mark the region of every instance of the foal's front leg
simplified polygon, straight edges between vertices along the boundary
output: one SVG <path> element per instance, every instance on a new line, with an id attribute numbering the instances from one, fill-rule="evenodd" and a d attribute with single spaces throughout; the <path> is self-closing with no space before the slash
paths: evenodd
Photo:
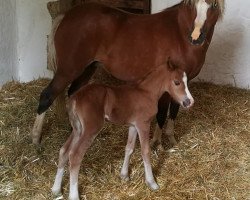
<path id="1" fill-rule="evenodd" d="M 129 176 L 128 172 L 130 156 L 131 156 L 134 150 L 136 140 L 137 136 L 137 131 L 135 127 L 131 126 L 130 128 L 129 126 L 129 130 L 127 144 L 125 150 L 125 156 L 123 164 L 120 175 L 123 180 L 127 181 L 129 180 Z"/>
<path id="2" fill-rule="evenodd" d="M 141 150 L 144 164 L 145 171 L 145 175 L 146 183 L 152 190 L 156 190 L 160 188 L 159 187 L 154 178 L 150 161 L 150 147 L 149 138 L 150 124 L 146 124 L 142 123 L 144 124 L 136 124 L 136 128 L 138 132 L 141 146 Z"/>

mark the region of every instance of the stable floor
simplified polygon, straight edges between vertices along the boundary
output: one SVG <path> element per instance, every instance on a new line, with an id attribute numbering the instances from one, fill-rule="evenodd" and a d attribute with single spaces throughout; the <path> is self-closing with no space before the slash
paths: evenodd
<path id="1" fill-rule="evenodd" d="M 119 177 L 120 170 L 122 165 L 127 136 L 127 128 L 108 124 L 107 123 L 89 150 L 83 161 L 79 178 L 79 190 L 81 194 L 81 199 L 96 200 L 104 199 L 111 200 L 137 200 L 141 199 L 152 200 L 214 199 L 229 199 L 233 200 L 250 199 L 250 91 L 204 83 L 194 83 L 189 87 L 195 99 L 195 106 L 189 111 L 181 110 L 176 121 L 175 134 L 179 145 L 172 151 L 165 135 L 164 140 L 164 151 L 152 150 L 152 157 L 153 171 L 160 188 L 157 192 L 150 191 L 144 182 L 144 170 L 140 152 L 139 142 L 137 142 L 136 149 L 132 157 L 130 167 L 131 180 L 127 182 L 122 182 Z M 47 114 L 43 130 L 44 135 L 41 146 L 37 147 L 31 144 L 30 133 L 35 117 L 35 113 L 40 92 L 48 84 L 48 80 L 41 79 L 25 84 L 13 82 L 6 84 L 0 92 L 0 199 L 30 199 L 53 199 L 51 189 L 56 171 L 59 150 L 69 135 L 70 129 L 67 119 L 58 120 L 52 107 Z M 63 182 L 63 198 L 68 199 L 68 170 L 66 169 L 65 178 Z"/>

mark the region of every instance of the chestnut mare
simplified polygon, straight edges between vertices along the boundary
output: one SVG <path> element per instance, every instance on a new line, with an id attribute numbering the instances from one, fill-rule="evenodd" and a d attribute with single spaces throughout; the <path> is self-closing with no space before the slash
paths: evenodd
<path id="1" fill-rule="evenodd" d="M 215 25 L 218 19 L 222 15 L 224 8 L 224 0 L 183 0 L 182 2 L 159 13 L 150 15 L 141 15 L 131 14 L 117 9 L 94 3 L 88 3 L 75 7 L 64 15 L 59 16 L 55 21 L 50 37 L 49 50 L 50 59 L 55 71 L 54 77 L 50 84 L 42 91 L 40 98 L 37 117 L 33 128 L 32 135 L 33 143 L 39 143 L 41 139 L 41 131 L 44 118 L 45 112 L 59 94 L 62 94 L 67 86 L 71 84 L 68 95 L 72 94 L 89 81 L 96 68 L 96 63 L 102 63 L 107 71 L 120 80 L 129 81 L 136 81 L 145 76 L 152 68 L 160 65 L 169 57 L 187 73 L 188 80 L 194 78 L 200 71 L 205 60 L 205 56 L 213 34 Z M 173 121 L 176 117 L 179 108 L 179 104 L 173 101 L 167 93 L 159 100 L 157 117 L 158 127 L 153 142 L 161 141 L 161 135 L 159 131 L 163 126 L 167 116 L 169 105 L 170 105 L 170 120 L 167 127 L 173 127 Z M 171 142 L 175 144 L 176 142 L 173 135 L 173 129 L 168 129 L 167 133 Z"/>
<path id="2" fill-rule="evenodd" d="M 128 85 L 124 85 L 117 87 L 110 87 L 100 84 L 90 84 L 85 86 L 80 89 L 70 97 L 68 106 L 69 110 L 69 117 L 73 129 L 71 134 L 66 142 L 60 150 L 59 161 L 57 173 L 54 184 L 51 191 L 56 195 L 61 194 L 61 185 L 63 176 L 64 168 L 69 159 L 70 185 L 69 199 L 79 199 L 78 186 L 78 175 L 82 159 L 87 150 L 91 145 L 100 130 L 102 129 L 105 119 L 117 124 L 126 124 L 130 126 L 129 130 L 127 143 L 125 151 L 125 157 L 121 172 L 121 179 L 129 180 L 128 170 L 130 157 L 134 149 L 137 135 L 138 132 L 145 171 L 145 180 L 148 186 L 154 191 L 159 188 L 154 178 L 150 162 L 150 151 L 149 138 L 150 124 L 157 111 L 157 102 L 164 92 L 168 92 L 171 96 L 177 102 L 184 107 L 188 108 L 192 106 L 194 101 L 188 89 L 186 73 L 182 70 L 177 68 L 169 61 L 156 68 L 150 69 L 153 71 L 136 84 Z"/>

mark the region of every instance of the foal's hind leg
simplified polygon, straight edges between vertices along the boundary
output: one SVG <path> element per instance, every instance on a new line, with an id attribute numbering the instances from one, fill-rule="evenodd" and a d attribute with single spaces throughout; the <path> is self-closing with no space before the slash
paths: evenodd
<path id="1" fill-rule="evenodd" d="M 129 179 L 128 170 L 130 157 L 134 150 L 137 134 L 137 132 L 135 128 L 136 127 L 131 126 L 129 129 L 127 144 L 125 150 L 125 156 L 123 164 L 120 175 L 123 180 L 128 181 Z"/>

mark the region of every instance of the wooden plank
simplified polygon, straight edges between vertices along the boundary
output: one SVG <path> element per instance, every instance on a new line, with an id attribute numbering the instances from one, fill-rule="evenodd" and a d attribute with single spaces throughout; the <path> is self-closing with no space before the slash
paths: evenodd
<path id="1" fill-rule="evenodd" d="M 102 3 L 108 5 L 110 5 L 114 7 L 127 8 L 136 9 L 140 9 L 144 10 L 144 6 L 145 6 L 143 1 L 139 0 L 115 0 L 117 1 L 111 0 L 85 0 L 85 2 L 95 2 Z"/>

